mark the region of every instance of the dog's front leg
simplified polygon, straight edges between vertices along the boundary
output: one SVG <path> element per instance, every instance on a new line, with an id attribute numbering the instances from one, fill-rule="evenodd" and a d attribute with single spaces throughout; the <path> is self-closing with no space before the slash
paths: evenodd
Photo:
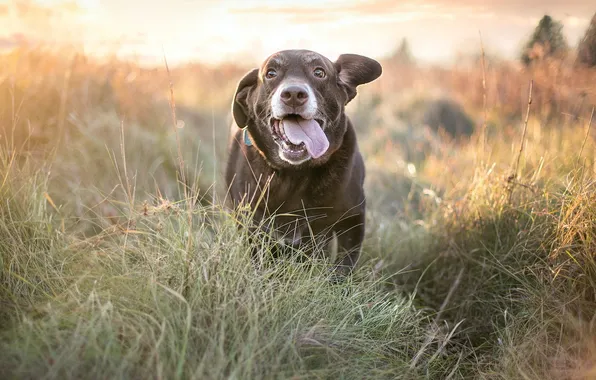
<path id="1" fill-rule="evenodd" d="M 339 261 L 335 268 L 341 275 L 347 275 L 351 273 L 359 258 L 365 231 L 365 223 L 364 212 L 351 216 L 345 220 L 337 224 L 334 230 L 336 234 L 338 245 L 337 243 Z"/>

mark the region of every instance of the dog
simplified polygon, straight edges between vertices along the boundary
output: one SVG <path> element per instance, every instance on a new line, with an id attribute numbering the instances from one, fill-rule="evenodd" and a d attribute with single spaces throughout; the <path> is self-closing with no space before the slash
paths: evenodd
<path id="1" fill-rule="evenodd" d="M 228 189 L 228 199 L 231 205 L 251 204 L 254 232 L 258 227 L 274 235 L 280 245 L 312 252 L 318 241 L 327 252 L 334 234 L 337 239 L 337 253 L 339 258 L 333 267 L 343 274 L 351 273 L 359 257 L 365 231 L 365 209 L 366 201 L 363 186 L 365 175 L 365 165 L 358 147 L 355 130 L 345 111 L 345 107 L 357 95 L 357 87 L 377 79 L 382 73 L 382 66 L 376 60 L 356 54 L 342 54 L 333 62 L 319 53 L 307 50 L 283 50 L 269 56 L 261 66 L 250 71 L 239 81 L 232 103 L 232 115 L 235 123 L 232 127 L 225 178 Z"/>

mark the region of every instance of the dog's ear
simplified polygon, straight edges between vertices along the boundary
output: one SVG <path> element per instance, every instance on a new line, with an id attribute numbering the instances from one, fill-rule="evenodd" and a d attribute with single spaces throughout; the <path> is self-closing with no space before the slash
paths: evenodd
<path id="1" fill-rule="evenodd" d="M 337 71 L 340 83 L 343 84 L 347 91 L 348 97 L 347 102 L 351 101 L 357 94 L 356 87 L 363 84 L 368 83 L 378 78 L 382 72 L 382 66 L 376 60 L 363 56 L 355 54 L 341 54 L 334 64 Z"/>
<path id="2" fill-rule="evenodd" d="M 247 73 L 240 81 L 237 87 L 232 104 L 232 111 L 235 122 L 240 128 L 244 128 L 248 122 L 248 114 L 249 110 L 248 103 L 248 99 L 251 90 L 257 85 L 259 69 L 254 69 Z"/>

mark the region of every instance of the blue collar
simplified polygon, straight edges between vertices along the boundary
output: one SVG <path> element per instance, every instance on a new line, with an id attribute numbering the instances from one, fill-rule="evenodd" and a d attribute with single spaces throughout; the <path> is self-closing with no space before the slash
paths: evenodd
<path id="1" fill-rule="evenodd" d="M 247 128 L 244 128 L 243 131 L 243 140 L 246 146 L 251 146 L 253 145 L 249 137 Z"/>

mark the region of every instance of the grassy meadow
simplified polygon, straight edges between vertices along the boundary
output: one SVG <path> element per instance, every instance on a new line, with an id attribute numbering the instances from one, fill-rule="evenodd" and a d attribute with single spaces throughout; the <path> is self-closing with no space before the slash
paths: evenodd
<path id="1" fill-rule="evenodd" d="M 545 59 L 530 69 L 489 57 L 471 57 L 450 68 L 407 65 L 385 60 L 382 78 L 362 88 L 347 110 L 355 122 L 367 168 L 367 235 L 360 264 L 352 277 L 339 285 L 329 280 L 325 258 L 306 263 L 288 257 L 272 263 L 266 259 L 272 245 L 265 235 L 258 244 L 264 265 L 259 271 L 252 265 L 246 232 L 235 227 L 243 214 L 222 207 L 227 193 L 223 181 L 232 96 L 237 82 L 250 67 L 198 65 L 147 68 L 114 59 L 103 63 L 67 50 L 21 48 L 0 57 L 0 377 L 4 379 L 480 379 L 595 379 L 596 371 L 596 120 L 590 122 L 596 100 L 596 71 L 577 67 L 568 61 Z"/>

